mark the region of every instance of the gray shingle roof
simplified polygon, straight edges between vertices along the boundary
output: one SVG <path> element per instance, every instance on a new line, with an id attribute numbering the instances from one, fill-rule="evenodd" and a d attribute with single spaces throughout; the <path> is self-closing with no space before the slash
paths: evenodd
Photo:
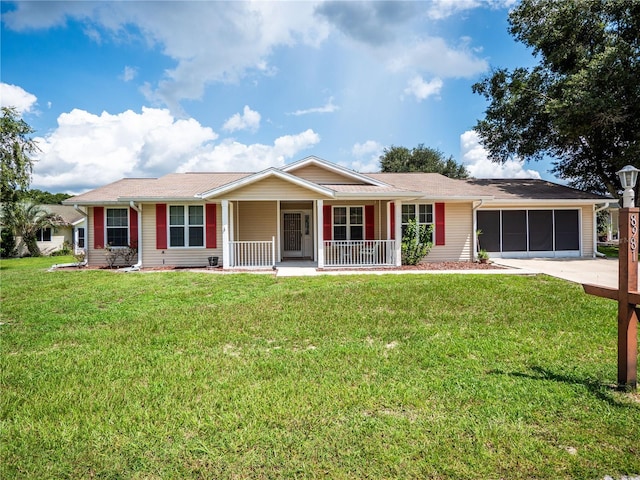
<path id="1" fill-rule="evenodd" d="M 497 200 L 604 200 L 610 200 L 610 198 L 601 195 L 589 193 L 566 186 L 543 180 L 535 179 L 470 179 L 465 182 L 475 188 L 480 188 L 489 195 L 493 196 Z"/>
<path id="2" fill-rule="evenodd" d="M 453 199 L 485 199 L 510 201 L 514 200 L 531 201 L 535 200 L 600 201 L 611 200 L 607 197 L 589 193 L 543 180 L 527 179 L 452 179 L 436 173 L 374 173 L 365 175 L 374 180 L 388 184 L 388 186 L 364 185 L 322 185 L 340 194 L 391 195 L 395 192 L 402 193 L 421 192 L 425 198 Z M 220 172 L 218 173 L 171 173 L 160 178 L 136 179 L 123 179 L 77 196 L 65 201 L 65 205 L 82 204 L 86 205 L 145 200 L 196 199 L 197 195 L 228 184 L 254 174 Z"/>
<path id="3" fill-rule="evenodd" d="M 44 205 L 40 205 L 41 208 L 50 213 L 57 215 L 61 220 L 61 222 L 56 222 L 57 225 L 64 225 L 68 226 L 73 224 L 78 221 L 82 220 L 85 217 L 80 213 L 72 206 L 53 204 L 48 204 Z"/>

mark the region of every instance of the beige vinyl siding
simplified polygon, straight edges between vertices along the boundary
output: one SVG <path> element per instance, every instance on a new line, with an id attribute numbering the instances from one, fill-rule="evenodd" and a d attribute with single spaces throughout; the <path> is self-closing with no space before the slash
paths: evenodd
<path id="1" fill-rule="evenodd" d="M 240 188 L 229 193 L 229 199 L 234 200 L 311 200 L 324 197 L 319 193 L 308 189 L 276 177 L 269 177 L 250 185 Z"/>
<path id="2" fill-rule="evenodd" d="M 314 202 L 281 202 L 280 206 L 281 210 L 314 210 Z"/>
<path id="3" fill-rule="evenodd" d="M 277 236 L 277 202 L 273 201 L 250 201 L 246 202 L 236 202 L 234 205 L 234 214 L 237 220 L 235 226 L 234 239 L 238 241 L 267 241 Z"/>
<path id="4" fill-rule="evenodd" d="M 94 249 L 95 242 L 94 227 L 95 224 L 94 207 L 89 207 L 88 211 L 86 237 L 86 260 L 88 261 L 88 265 L 93 266 L 103 266 L 107 265 L 104 249 Z"/>
<path id="5" fill-rule="evenodd" d="M 445 203 L 445 245 L 434 246 L 425 261 L 429 262 L 444 261 L 468 261 L 472 259 L 473 251 L 473 236 L 472 207 L 471 203 Z M 381 201 L 376 211 L 376 232 L 379 232 L 377 238 L 387 238 L 387 204 L 392 202 Z M 407 204 L 429 204 L 433 205 L 435 215 L 435 202 L 403 202 Z M 435 228 L 435 216 L 434 218 L 434 230 Z"/>
<path id="6" fill-rule="evenodd" d="M 594 217 L 593 206 L 589 205 L 581 208 L 581 212 L 580 212 L 582 227 L 581 237 L 582 257 L 595 257 L 593 236 L 594 228 Z"/>
<path id="7" fill-rule="evenodd" d="M 473 234 L 473 212 L 471 203 L 445 203 L 445 245 L 434 245 L 425 260 L 427 262 L 450 261 L 468 261 L 472 260 L 474 235 Z M 435 238 L 435 225 L 434 223 L 434 240 Z M 434 214 L 435 212 L 435 202 L 434 205 Z"/>
<path id="8" fill-rule="evenodd" d="M 94 207 L 89 207 L 85 235 L 85 246 L 86 258 L 89 266 L 107 266 L 108 264 L 106 257 L 107 250 L 103 248 L 98 250 L 94 248 L 95 243 L 94 226 L 95 226 Z M 129 209 L 130 208 L 128 204 L 110 205 L 104 207 L 104 214 L 106 219 L 107 211 L 108 209 L 113 208 Z M 105 244 L 106 239 L 100 239 L 99 243 Z M 120 264 L 116 263 L 116 266 L 123 266 Z M 105 227 L 105 236 L 106 234 L 106 225 Z"/>
<path id="9" fill-rule="evenodd" d="M 160 250 L 156 249 L 156 204 L 143 204 L 141 213 L 142 223 L 142 243 L 143 253 L 142 264 L 144 268 L 168 266 L 179 266 L 183 267 L 196 266 L 204 266 L 208 265 L 208 256 L 218 256 L 220 265 L 222 262 L 221 207 L 218 203 L 216 210 L 216 226 L 217 248 L 213 249 L 201 248 L 169 248 Z"/>
<path id="10" fill-rule="evenodd" d="M 580 234 L 581 257 L 593 257 L 594 253 L 593 242 L 593 230 L 594 226 L 593 219 L 593 205 L 575 206 L 558 204 L 554 205 L 547 203 L 521 205 L 505 204 L 501 204 L 495 203 L 480 209 L 483 210 L 560 210 L 564 209 L 569 210 L 579 210 L 579 218 L 581 231 Z"/>
<path id="11" fill-rule="evenodd" d="M 326 169 L 316 165 L 308 165 L 290 172 L 296 176 L 318 184 L 323 184 L 327 185 L 336 184 L 362 184 L 363 182 L 357 180 Z"/>

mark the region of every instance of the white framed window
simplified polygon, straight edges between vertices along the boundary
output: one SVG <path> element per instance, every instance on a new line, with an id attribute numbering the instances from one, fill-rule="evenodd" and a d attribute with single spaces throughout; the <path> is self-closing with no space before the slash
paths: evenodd
<path id="1" fill-rule="evenodd" d="M 204 219 L 204 207 L 201 205 L 171 205 L 169 208 L 169 247 L 204 247 L 204 232 L 205 228 Z"/>
<path id="2" fill-rule="evenodd" d="M 415 220 L 418 225 L 433 226 L 434 222 L 434 210 L 432 204 L 402 204 L 402 235 L 404 236 L 405 232 L 410 220 Z M 433 228 L 432 230 L 431 239 L 433 241 Z"/>
<path id="3" fill-rule="evenodd" d="M 333 240 L 364 240 L 364 207 L 360 206 L 354 206 L 352 207 L 333 207 Z"/>
<path id="4" fill-rule="evenodd" d="M 85 248 L 85 228 L 81 227 L 80 226 L 77 230 L 77 247 L 83 249 Z"/>
<path id="5" fill-rule="evenodd" d="M 47 242 L 51 241 L 52 237 L 52 230 L 49 226 L 44 228 L 40 229 L 36 232 L 36 240 L 39 241 L 43 242 Z"/>
<path id="6" fill-rule="evenodd" d="M 112 247 L 127 247 L 129 244 L 129 208 L 106 208 L 106 243 Z"/>

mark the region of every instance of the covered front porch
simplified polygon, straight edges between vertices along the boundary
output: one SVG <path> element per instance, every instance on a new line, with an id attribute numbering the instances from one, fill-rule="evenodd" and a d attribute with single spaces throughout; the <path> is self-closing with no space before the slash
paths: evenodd
<path id="1" fill-rule="evenodd" d="M 346 268 L 399 266 L 401 262 L 400 242 L 395 241 L 401 236 L 401 201 L 379 200 L 340 202 L 317 199 L 309 200 L 221 200 L 222 240 L 222 268 L 272 268 L 278 265 L 292 265 L 302 262 L 307 265 L 312 264 L 317 268 Z"/>

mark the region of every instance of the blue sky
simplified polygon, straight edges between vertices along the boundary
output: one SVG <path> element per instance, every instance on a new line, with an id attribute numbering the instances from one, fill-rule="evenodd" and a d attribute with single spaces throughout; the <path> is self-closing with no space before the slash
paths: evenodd
<path id="1" fill-rule="evenodd" d="M 533 65 L 532 54 L 507 34 L 507 15 L 515 0 L 435 0 L 422 2 L 136 2 L 2 2 L 0 102 L 15 107 L 34 129 L 41 151 L 37 154 L 32 187 L 55 192 L 77 193 L 126 177 L 157 177 L 173 171 L 257 171 L 314 155 L 362 172 L 378 171 L 378 158 L 385 147 L 427 145 L 466 164 L 475 177 L 551 177 L 547 163 L 524 164 L 514 161 L 504 165 L 490 163 L 472 129 L 486 108 L 485 100 L 471 92 L 471 85 L 490 73 L 491 68 Z"/>

